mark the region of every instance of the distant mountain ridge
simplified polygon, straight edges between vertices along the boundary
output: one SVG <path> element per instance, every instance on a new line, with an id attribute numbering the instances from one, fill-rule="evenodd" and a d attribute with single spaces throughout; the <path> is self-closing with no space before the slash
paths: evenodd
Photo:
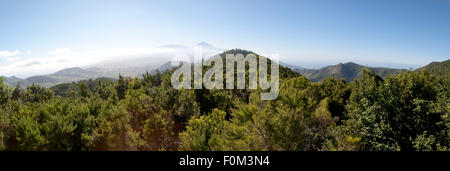
<path id="1" fill-rule="evenodd" d="M 320 69 L 304 69 L 298 68 L 293 70 L 306 77 L 312 81 L 320 81 L 328 77 L 334 76 L 336 78 L 341 78 L 347 81 L 351 81 L 355 79 L 360 77 L 364 68 L 366 68 L 379 75 L 383 77 L 390 75 L 395 75 L 407 70 L 401 69 L 397 69 L 377 67 L 368 67 L 351 62 L 342 63 L 335 65 L 327 66 Z"/>
<path id="2" fill-rule="evenodd" d="M 208 53 L 204 57 L 212 56 L 218 54 L 230 53 L 228 52 L 246 54 L 255 52 L 239 49 L 223 51 L 205 42 L 192 46 L 170 45 L 158 47 L 161 48 L 169 48 L 173 50 L 167 53 L 156 54 L 150 57 L 133 58 L 111 61 L 107 61 L 84 67 L 76 67 L 63 69 L 52 74 L 33 76 L 25 79 L 21 79 L 15 76 L 9 77 L 3 77 L 4 82 L 11 86 L 16 86 L 19 82 L 23 88 L 32 84 L 36 84 L 47 87 L 51 87 L 59 84 L 76 82 L 81 80 L 85 80 L 101 78 L 110 79 L 117 79 L 120 74 L 133 77 L 140 76 L 146 72 L 155 73 L 157 70 L 164 71 L 172 68 L 170 59 L 176 53 L 190 51 L 195 47 L 201 47 Z M 320 81 L 328 77 L 342 78 L 347 81 L 352 81 L 361 76 L 363 70 L 366 68 L 383 77 L 390 75 L 395 75 L 408 70 L 402 69 L 398 69 L 379 67 L 368 67 L 352 62 L 343 63 L 327 66 L 320 69 L 309 69 L 293 65 L 279 61 L 280 66 L 287 71 L 293 71 L 306 77 L 312 81 Z M 449 78 L 450 72 L 450 60 L 439 62 L 433 62 L 423 67 L 416 70 L 426 70 L 435 75 Z"/>

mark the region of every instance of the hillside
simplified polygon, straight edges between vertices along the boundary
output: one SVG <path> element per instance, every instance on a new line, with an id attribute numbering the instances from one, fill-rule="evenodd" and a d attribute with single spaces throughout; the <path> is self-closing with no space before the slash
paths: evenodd
<path id="1" fill-rule="evenodd" d="M 418 70 L 425 70 L 429 72 L 433 75 L 435 76 L 444 78 L 449 79 L 450 77 L 450 59 L 448 59 L 448 60 L 440 62 L 433 62 L 421 68 L 417 69 Z"/>
<path id="2" fill-rule="evenodd" d="M 312 81 L 320 81 L 328 77 L 334 76 L 337 78 L 341 78 L 347 81 L 351 81 L 355 79 L 360 77 L 364 68 L 366 68 L 379 75 L 383 77 L 385 77 L 389 75 L 394 75 L 406 70 L 398 69 L 385 68 L 373 67 L 367 67 L 351 62 L 347 62 L 349 63 L 342 63 L 335 65 L 328 66 L 320 69 L 294 69 L 294 72 L 295 71 L 306 77 Z"/>

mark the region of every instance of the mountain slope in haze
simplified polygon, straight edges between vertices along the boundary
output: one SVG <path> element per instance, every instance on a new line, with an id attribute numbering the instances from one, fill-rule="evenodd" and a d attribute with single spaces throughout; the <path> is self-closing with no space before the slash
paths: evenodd
<path id="1" fill-rule="evenodd" d="M 92 71 L 85 70 L 81 68 L 77 67 L 73 67 L 75 68 L 69 68 L 61 70 L 53 74 L 37 76 L 33 76 L 26 79 L 29 83 L 39 84 L 39 85 L 47 87 L 50 87 L 57 84 L 69 82 L 73 82 L 81 80 L 94 79 L 102 76 L 100 74 Z"/>
<path id="2" fill-rule="evenodd" d="M 32 84 L 36 84 L 47 87 L 51 87 L 63 83 L 67 83 L 76 82 L 82 80 L 96 79 L 101 77 L 117 79 L 120 74 L 126 76 L 137 77 L 147 72 L 154 73 L 158 70 L 160 71 L 164 71 L 172 67 L 170 64 L 172 58 L 176 55 L 183 54 L 190 58 L 194 58 L 194 49 L 201 49 L 202 53 L 202 58 L 207 58 L 223 51 L 217 48 L 212 45 L 205 42 L 202 42 L 193 46 L 171 45 L 163 46 L 159 47 L 155 52 L 146 56 L 109 60 L 94 64 L 89 66 L 68 68 L 58 71 L 52 74 L 31 76 L 30 78 L 22 79 L 15 77 L 4 77 L 5 82 L 10 86 L 15 86 L 19 81 L 23 88 Z"/>
<path id="3" fill-rule="evenodd" d="M 355 79 L 360 77 L 364 68 L 366 68 L 379 75 L 383 77 L 385 77 L 389 75 L 394 75 L 398 74 L 403 71 L 407 71 L 406 70 L 400 69 L 382 68 L 376 67 L 367 67 L 351 62 L 347 62 L 349 63 L 341 63 L 337 65 L 333 65 L 329 66 L 319 69 L 294 69 L 294 72 L 295 71 L 306 77 L 312 81 L 320 81 L 328 77 L 334 76 L 336 78 L 341 78 L 347 81 L 351 81 Z"/>
<path id="4" fill-rule="evenodd" d="M 417 69 L 419 72 L 419 70 L 423 70 L 427 71 L 431 74 L 437 77 L 440 77 L 445 79 L 449 79 L 450 77 L 450 59 L 448 59 L 448 60 L 440 62 L 433 62 L 421 68 Z"/>

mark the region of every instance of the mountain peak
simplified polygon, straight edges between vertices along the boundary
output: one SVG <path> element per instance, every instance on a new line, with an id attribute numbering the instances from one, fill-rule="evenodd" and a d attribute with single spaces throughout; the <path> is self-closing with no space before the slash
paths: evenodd
<path id="1" fill-rule="evenodd" d="M 10 76 L 9 79 L 21 79 L 17 77 L 13 75 L 14 76 Z"/>
<path id="2" fill-rule="evenodd" d="M 330 77 L 341 78 L 347 81 L 351 81 L 360 77 L 364 69 L 366 68 L 370 70 L 374 73 L 380 75 L 381 77 L 385 77 L 389 75 L 395 75 L 405 70 L 400 69 L 382 68 L 364 66 L 353 62 L 347 62 L 343 63 L 340 63 L 336 65 L 332 65 L 324 67 L 320 69 L 309 69 L 305 70 L 297 69 L 295 70 L 306 77 L 312 81 L 320 81 L 326 78 Z"/>

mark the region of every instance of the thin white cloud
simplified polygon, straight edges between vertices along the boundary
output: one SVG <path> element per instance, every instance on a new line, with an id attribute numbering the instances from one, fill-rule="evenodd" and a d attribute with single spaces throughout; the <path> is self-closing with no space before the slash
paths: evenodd
<path id="1" fill-rule="evenodd" d="M 0 51 L 0 57 L 9 57 L 17 55 L 21 53 L 21 52 L 17 50 L 13 52 L 7 51 Z"/>

